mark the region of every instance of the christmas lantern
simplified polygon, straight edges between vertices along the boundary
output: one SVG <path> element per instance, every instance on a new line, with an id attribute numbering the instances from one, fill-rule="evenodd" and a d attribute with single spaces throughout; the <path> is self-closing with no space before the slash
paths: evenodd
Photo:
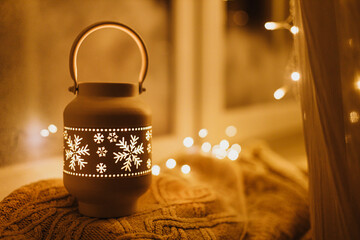
<path id="1" fill-rule="evenodd" d="M 140 99 L 139 95 L 145 90 L 142 85 L 147 72 L 148 58 L 145 46 L 138 34 L 128 27 L 122 24 L 114 22 L 101 22 L 88 27 L 75 40 L 70 53 L 70 73 L 75 85 L 68 89 L 77 95 L 66 107 L 64 111 L 64 158 L 63 179 L 65 187 L 78 200 L 79 212 L 87 216 L 104 218 L 109 217 L 118 217 L 128 215 L 135 211 L 137 199 L 149 188 L 151 181 L 151 141 L 152 137 L 151 112 L 147 104 Z M 121 30 L 131 36 L 137 44 L 140 50 L 142 58 L 142 65 L 138 84 L 124 83 L 78 82 L 77 77 L 77 56 L 80 45 L 89 34 L 103 28 L 113 28 Z"/>

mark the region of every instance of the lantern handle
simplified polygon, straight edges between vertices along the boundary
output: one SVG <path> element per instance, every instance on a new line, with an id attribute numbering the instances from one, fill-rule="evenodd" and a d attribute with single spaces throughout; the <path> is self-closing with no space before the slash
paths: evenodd
<path id="1" fill-rule="evenodd" d="M 144 43 L 140 36 L 131 28 L 123 24 L 115 22 L 107 21 L 105 22 L 101 22 L 91 25 L 85 29 L 78 35 L 73 44 L 71 49 L 69 61 L 70 73 L 72 78 L 74 82 L 74 86 L 70 87 L 69 90 L 75 94 L 78 92 L 77 69 L 77 57 L 80 46 L 87 36 L 96 31 L 100 29 L 107 28 L 113 28 L 118 29 L 128 34 L 135 41 L 141 52 L 142 64 L 139 76 L 139 94 L 146 90 L 142 86 L 146 76 L 148 68 L 148 54 Z"/>

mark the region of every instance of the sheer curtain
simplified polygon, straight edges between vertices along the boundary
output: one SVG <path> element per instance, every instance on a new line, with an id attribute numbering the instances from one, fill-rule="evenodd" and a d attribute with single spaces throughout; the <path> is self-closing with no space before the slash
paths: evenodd
<path id="1" fill-rule="evenodd" d="M 295 24 L 299 25 L 301 30 L 296 40 L 296 46 L 299 57 L 302 75 L 302 80 L 300 88 L 305 138 L 309 165 L 311 220 L 314 239 L 360 239 L 360 123 L 359 119 L 360 105 L 360 0 L 330 0 L 326 1 L 296 0 L 295 5 L 296 12 Z"/>

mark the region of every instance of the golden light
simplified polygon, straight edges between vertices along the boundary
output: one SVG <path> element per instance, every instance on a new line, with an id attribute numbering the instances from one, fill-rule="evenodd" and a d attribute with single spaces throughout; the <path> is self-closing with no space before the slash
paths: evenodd
<path id="1" fill-rule="evenodd" d="M 40 131 L 40 135 L 43 137 L 48 137 L 49 135 L 49 131 L 47 129 L 43 129 Z"/>
<path id="2" fill-rule="evenodd" d="M 351 112 L 350 112 L 349 116 L 351 124 L 352 123 L 356 123 L 358 122 L 360 117 L 358 112 L 354 111 L 353 111 Z"/>
<path id="3" fill-rule="evenodd" d="M 160 166 L 156 165 L 153 165 L 152 170 L 152 174 L 157 176 L 158 175 L 160 174 Z"/>
<path id="4" fill-rule="evenodd" d="M 182 173 L 187 174 L 189 174 L 191 170 L 190 166 L 186 164 L 182 166 L 181 169 Z"/>
<path id="5" fill-rule="evenodd" d="M 229 137 L 233 137 L 235 136 L 237 132 L 237 128 L 234 126 L 228 126 L 225 131 L 226 135 Z"/>
<path id="6" fill-rule="evenodd" d="M 298 72 L 292 72 L 291 75 L 291 79 L 294 81 L 299 81 L 300 77 L 300 73 Z"/>
<path id="7" fill-rule="evenodd" d="M 220 143 L 220 148 L 225 150 L 228 149 L 229 145 L 230 145 L 228 141 L 226 140 L 222 140 Z"/>
<path id="8" fill-rule="evenodd" d="M 359 89 L 360 91 L 360 78 L 359 76 L 359 81 L 358 79 L 355 83 L 355 88 Z"/>
<path id="9" fill-rule="evenodd" d="M 176 160 L 171 158 L 166 161 L 166 167 L 170 169 L 171 169 L 175 168 L 176 164 Z"/>
<path id="10" fill-rule="evenodd" d="M 296 26 L 292 26 L 290 29 L 291 33 L 295 35 L 296 34 L 299 32 L 299 28 Z"/>
<path id="11" fill-rule="evenodd" d="M 282 99 L 285 95 L 286 91 L 285 88 L 281 88 L 277 89 L 274 93 L 274 97 L 277 101 L 278 100 Z"/>
<path id="12" fill-rule="evenodd" d="M 201 129 L 198 134 L 199 134 L 200 139 L 201 138 L 205 138 L 208 134 L 208 130 L 206 129 Z"/>
<path id="13" fill-rule="evenodd" d="M 239 154 L 236 150 L 232 149 L 231 149 L 227 152 L 227 156 L 230 160 L 234 161 L 238 158 Z"/>
<path id="14" fill-rule="evenodd" d="M 58 129 L 57 128 L 54 124 L 50 124 L 48 127 L 49 132 L 54 133 L 56 133 Z"/>
<path id="15" fill-rule="evenodd" d="M 190 148 L 192 145 L 193 147 L 194 142 L 193 138 L 189 137 L 186 137 L 183 141 L 183 143 L 185 147 Z"/>
<path id="16" fill-rule="evenodd" d="M 275 22 L 266 22 L 265 25 L 264 25 L 267 30 L 274 30 L 278 28 L 279 28 L 279 24 L 278 24 Z"/>
<path id="17" fill-rule="evenodd" d="M 204 142 L 201 147 L 202 151 L 208 153 L 206 152 L 210 152 L 211 148 L 211 144 L 208 142 Z"/>
<path id="18" fill-rule="evenodd" d="M 231 149 L 237 151 L 239 154 L 241 151 L 241 146 L 240 145 L 236 143 L 237 144 L 233 144 L 231 147 Z"/>
<path id="19" fill-rule="evenodd" d="M 227 154 L 226 150 L 220 147 L 220 145 L 216 145 L 212 148 L 212 152 L 213 156 L 214 156 L 219 159 L 223 159 L 225 158 Z"/>

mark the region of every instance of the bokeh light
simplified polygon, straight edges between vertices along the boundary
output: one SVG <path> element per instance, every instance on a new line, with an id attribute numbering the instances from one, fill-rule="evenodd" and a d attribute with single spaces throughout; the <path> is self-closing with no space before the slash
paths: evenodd
<path id="1" fill-rule="evenodd" d="M 54 124 L 50 124 L 48 127 L 48 130 L 52 133 L 56 133 L 58 129 L 57 128 Z"/>
<path id="2" fill-rule="evenodd" d="M 191 170 L 190 166 L 186 164 L 182 166 L 181 169 L 182 173 L 187 174 L 189 174 Z"/>
<path id="3" fill-rule="evenodd" d="M 193 147 L 194 142 L 193 138 L 189 137 L 186 137 L 183 141 L 183 143 L 185 147 L 190 148 L 192 145 Z"/>
<path id="4" fill-rule="evenodd" d="M 299 81 L 300 77 L 300 73 L 298 72 L 292 72 L 291 75 L 291 79 L 294 81 Z"/>
<path id="5" fill-rule="evenodd" d="M 241 151 L 241 146 L 238 144 L 236 143 L 232 145 L 231 148 L 233 150 L 237 151 L 239 154 Z"/>
<path id="6" fill-rule="evenodd" d="M 226 135 L 229 137 L 234 137 L 237 133 L 237 128 L 234 126 L 228 126 L 225 131 Z"/>
<path id="7" fill-rule="evenodd" d="M 226 140 L 221 140 L 220 144 L 220 148 L 222 149 L 226 149 L 224 150 L 228 149 L 229 145 L 230 145 L 228 141 Z"/>
<path id="8" fill-rule="evenodd" d="M 234 161 L 238 158 L 239 154 L 236 150 L 232 149 L 231 149 L 227 152 L 227 156 L 230 160 Z"/>
<path id="9" fill-rule="evenodd" d="M 171 158 L 166 161 L 166 167 L 170 169 L 171 169 L 175 168 L 176 164 L 176 160 Z"/>
<path id="10" fill-rule="evenodd" d="M 277 101 L 278 100 L 282 99 L 285 95 L 286 92 L 284 88 L 281 88 L 277 89 L 274 93 L 274 97 Z"/>
<path id="11" fill-rule="evenodd" d="M 199 134 L 200 139 L 201 138 L 205 138 L 208 134 L 208 130 L 206 129 L 201 129 L 198 134 Z"/>
<path id="12" fill-rule="evenodd" d="M 201 147 L 202 151 L 208 153 L 206 152 L 210 152 L 211 148 L 211 144 L 208 142 L 204 142 Z"/>
<path id="13" fill-rule="evenodd" d="M 157 176 L 158 175 L 160 174 L 160 166 L 157 165 L 153 165 L 152 168 L 152 174 Z"/>
<path id="14" fill-rule="evenodd" d="M 290 29 L 291 33 L 295 35 L 296 34 L 299 32 L 299 28 L 296 26 L 292 26 Z"/>
<path id="15" fill-rule="evenodd" d="M 40 131 L 40 135 L 43 137 L 48 137 L 49 135 L 49 130 L 45 129 L 43 129 Z"/>

